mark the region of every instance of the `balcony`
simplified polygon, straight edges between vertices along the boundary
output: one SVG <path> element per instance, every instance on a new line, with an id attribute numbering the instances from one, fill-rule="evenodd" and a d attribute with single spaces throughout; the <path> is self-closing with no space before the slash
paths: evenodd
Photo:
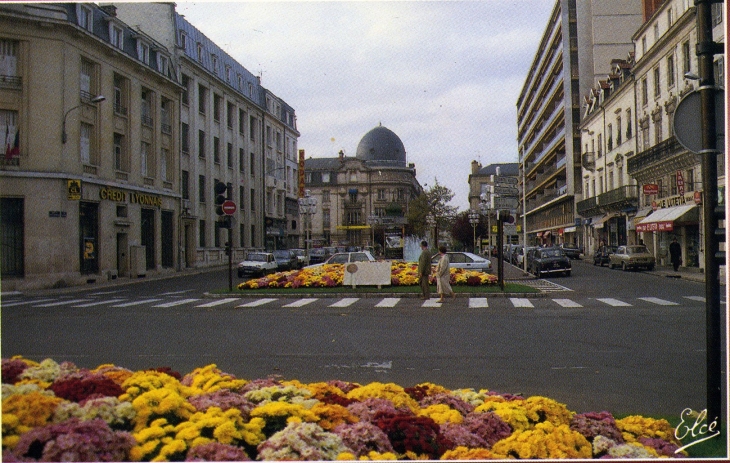
<path id="1" fill-rule="evenodd" d="M 638 207 L 638 185 L 626 185 L 578 202 L 576 206 L 577 213 L 582 216 L 598 215 L 603 213 L 620 211 L 630 207 Z"/>
<path id="2" fill-rule="evenodd" d="M 0 88 L 18 89 L 22 89 L 22 77 L 18 76 L 14 76 L 0 75 Z"/>
<path id="3" fill-rule="evenodd" d="M 665 164 L 670 157 L 681 152 L 685 151 L 674 136 L 655 145 L 644 151 L 638 153 L 634 156 L 628 159 L 627 165 L 628 173 L 631 176 L 643 170 L 656 165 Z"/>
<path id="4" fill-rule="evenodd" d="M 594 171 L 595 167 L 595 153 L 593 152 L 586 152 L 582 154 L 581 161 L 582 167 L 583 167 L 588 170 L 593 171 Z"/>

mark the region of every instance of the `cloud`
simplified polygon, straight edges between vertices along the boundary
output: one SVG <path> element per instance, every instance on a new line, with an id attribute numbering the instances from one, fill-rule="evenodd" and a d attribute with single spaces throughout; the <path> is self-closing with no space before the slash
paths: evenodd
<path id="1" fill-rule="evenodd" d="M 301 136 L 297 145 L 312 157 L 334 157 L 340 149 L 353 156 L 362 136 L 380 123 L 397 133 L 406 147 L 409 162 L 415 162 L 420 183 L 432 185 L 435 177 L 456 194 L 452 204 L 462 209 L 468 208 L 468 176 L 473 158 L 485 165 L 494 162 L 516 162 L 516 103 L 555 0 L 485 0 L 481 1 L 302 1 L 284 2 L 178 3 L 177 10 L 255 75 L 262 75 L 262 84 L 295 108 Z"/>

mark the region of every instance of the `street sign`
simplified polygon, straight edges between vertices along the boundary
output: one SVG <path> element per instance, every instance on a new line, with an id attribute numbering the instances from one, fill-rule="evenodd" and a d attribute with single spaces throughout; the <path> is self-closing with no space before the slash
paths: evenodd
<path id="1" fill-rule="evenodd" d="M 518 201 L 517 197 L 500 197 L 492 196 L 491 201 L 491 209 L 517 209 L 518 205 Z"/>
<path id="2" fill-rule="evenodd" d="M 515 177 L 499 176 L 495 175 L 491 175 L 490 178 L 492 183 L 496 184 L 497 185 L 505 185 L 503 186 L 512 185 L 517 185 L 519 180 Z"/>
<path id="3" fill-rule="evenodd" d="M 679 143 L 685 148 L 694 153 L 699 153 L 702 149 L 702 132 L 700 91 L 696 90 L 689 93 L 680 100 L 675 110 L 673 122 L 674 132 Z M 724 90 L 717 88 L 714 93 L 715 93 L 716 145 L 717 151 L 724 152 L 724 129 L 725 125 L 724 108 Z"/>
<path id="4" fill-rule="evenodd" d="M 489 185 L 487 186 L 492 194 L 497 195 L 504 197 L 519 197 L 519 190 L 516 188 L 511 186 L 495 185 Z"/>
<path id="5" fill-rule="evenodd" d="M 237 208 L 237 207 L 235 202 L 231 200 L 225 200 L 221 205 L 221 207 L 225 215 L 232 215 L 236 212 Z"/>

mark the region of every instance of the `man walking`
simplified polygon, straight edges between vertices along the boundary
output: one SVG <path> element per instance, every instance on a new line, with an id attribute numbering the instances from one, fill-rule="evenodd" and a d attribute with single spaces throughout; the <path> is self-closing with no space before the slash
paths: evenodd
<path id="1" fill-rule="evenodd" d="M 431 259 L 427 243 L 425 240 L 421 242 L 421 247 L 422 251 L 419 257 L 418 268 L 419 281 L 422 293 L 422 299 L 426 300 L 430 298 L 430 292 L 429 279 L 431 272 Z"/>
<path id="2" fill-rule="evenodd" d="M 682 261 L 681 256 L 681 246 L 678 242 L 676 237 L 674 237 L 669 247 L 670 260 L 673 266 L 675 272 L 677 272 L 680 265 Z"/>

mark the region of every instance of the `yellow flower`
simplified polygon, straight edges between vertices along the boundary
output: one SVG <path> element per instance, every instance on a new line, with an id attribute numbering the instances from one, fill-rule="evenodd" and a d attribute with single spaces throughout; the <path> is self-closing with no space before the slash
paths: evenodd
<path id="1" fill-rule="evenodd" d="M 463 417 L 461 413 L 444 404 L 434 404 L 418 411 L 417 415 L 431 418 L 435 422 L 440 425 L 448 422 L 458 424 L 463 422 Z"/>
<path id="2" fill-rule="evenodd" d="M 383 398 L 391 401 L 396 408 L 407 407 L 415 413 L 419 408 L 418 402 L 405 392 L 404 388 L 394 383 L 386 383 L 374 382 L 354 389 L 347 394 L 347 398 L 362 401 L 368 398 Z"/>
<path id="3" fill-rule="evenodd" d="M 175 378 L 165 373 L 156 371 L 137 371 L 124 382 L 122 387 L 127 392 L 118 398 L 123 401 L 131 401 L 143 394 L 150 391 L 164 388 L 175 392 L 184 397 L 188 397 L 192 394 L 190 389 L 184 386 Z"/>
<path id="4" fill-rule="evenodd" d="M 490 450 L 482 448 L 471 448 L 460 446 L 452 450 L 448 450 L 441 456 L 440 460 L 485 460 L 496 459 L 495 455 Z"/>
<path id="5" fill-rule="evenodd" d="M 549 398 L 538 396 L 533 396 L 524 400 L 522 404 L 530 421 L 533 423 L 548 421 L 556 425 L 565 424 L 569 424 L 572 418 L 575 413 L 567 409 L 565 405 Z"/>
<path id="6" fill-rule="evenodd" d="M 193 405 L 190 403 L 174 389 L 162 388 L 152 390 L 145 392 L 133 400 L 132 404 L 137 414 L 134 420 L 135 426 L 134 430 L 138 431 L 146 427 L 148 422 L 161 417 L 165 417 L 179 421 L 185 420 L 196 411 Z"/>
<path id="7" fill-rule="evenodd" d="M 640 437 L 653 438 L 659 438 L 677 445 L 682 446 L 676 438 L 674 430 L 666 419 L 656 419 L 634 415 L 616 421 L 617 426 L 621 433 L 627 443 L 637 442 Z"/>
<path id="8" fill-rule="evenodd" d="M 504 398 L 497 396 L 489 396 L 484 403 L 475 409 L 475 412 L 480 413 L 492 411 L 504 421 L 516 432 L 529 429 L 531 426 L 526 409 L 522 406 L 524 401 L 520 400 L 508 401 L 504 401 Z"/>
<path id="9" fill-rule="evenodd" d="M 224 389 L 235 391 L 241 389 L 248 381 L 241 379 L 236 379 L 233 375 L 226 374 L 219 370 L 215 364 L 210 365 L 196 369 L 184 378 L 183 382 L 191 388 L 193 394 L 198 394 L 209 393 Z"/>
<path id="10" fill-rule="evenodd" d="M 317 423 L 320 427 L 327 431 L 329 431 L 341 424 L 351 424 L 359 421 L 360 420 L 345 407 L 335 404 L 317 403 L 311 410 L 314 414 L 320 417 L 320 419 Z"/>
<path id="11" fill-rule="evenodd" d="M 577 458 L 588 459 L 592 458 L 592 446 L 585 437 L 579 433 L 570 429 L 568 425 L 564 424 L 556 426 L 549 422 L 535 424 L 534 429 L 516 432 L 510 436 L 495 443 L 491 450 L 497 458 L 542 459 L 556 459 Z"/>

